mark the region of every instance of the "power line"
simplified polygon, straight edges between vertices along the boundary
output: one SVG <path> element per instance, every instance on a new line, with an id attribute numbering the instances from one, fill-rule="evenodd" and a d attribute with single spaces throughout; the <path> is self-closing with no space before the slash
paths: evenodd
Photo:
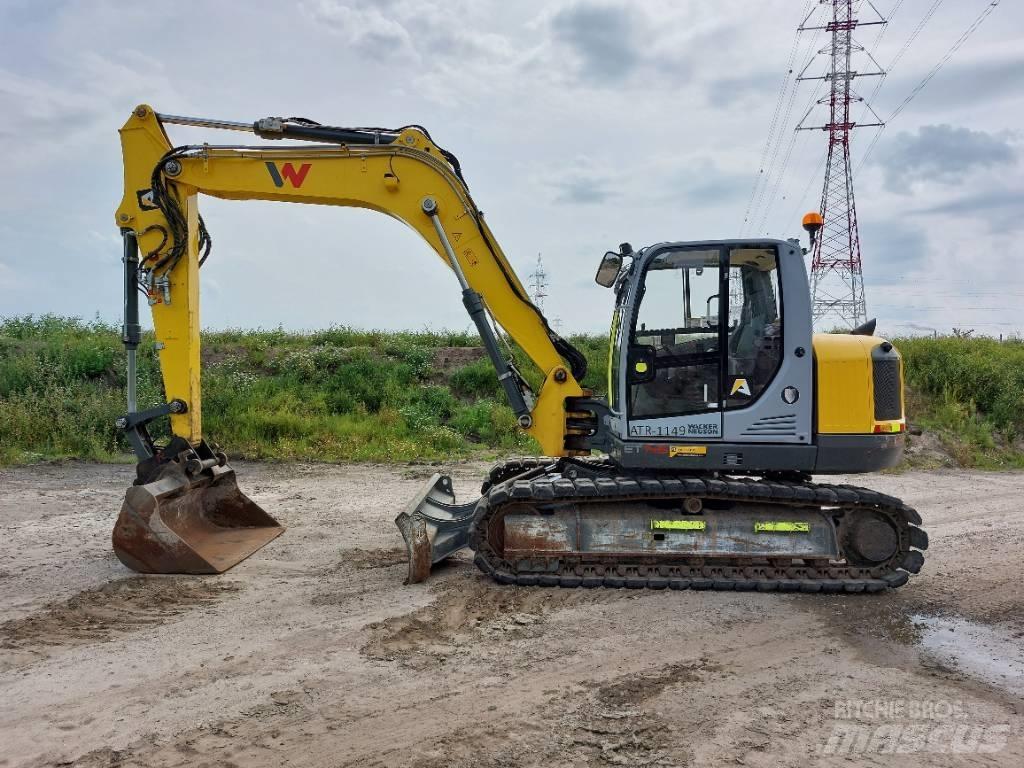
<path id="1" fill-rule="evenodd" d="M 915 27 L 891 61 L 869 97 L 869 101 L 874 101 L 884 84 L 888 75 L 903 57 L 928 23 L 944 0 L 934 0 L 932 5 L 926 10 L 924 15 Z M 859 172 L 865 161 L 884 131 L 886 125 L 881 125 L 876 132 L 856 168 L 855 174 Z M 903 0 L 900 0 L 894 8 L 893 13 L 902 5 Z M 886 27 L 882 28 L 883 33 Z"/>
<path id="2" fill-rule="evenodd" d="M 926 11 L 924 15 L 903 45 L 888 66 L 886 71 L 891 72 L 893 68 L 897 65 L 924 28 L 934 15 L 944 0 L 934 0 L 932 6 Z"/>
<path id="3" fill-rule="evenodd" d="M 779 192 L 785 183 L 788 190 L 788 178 L 786 174 L 797 140 L 796 133 L 794 132 L 783 155 L 782 165 L 775 174 L 776 178 L 772 187 L 770 178 L 765 180 L 765 184 L 762 190 L 762 195 L 754 209 L 754 215 L 760 209 L 764 194 L 770 187 L 771 191 L 764 206 L 763 211 L 755 231 L 760 232 L 764 229 L 769 219 Z M 800 129 L 807 118 L 811 113 L 818 100 L 819 93 L 828 78 L 805 78 L 804 75 L 813 61 L 822 51 L 814 52 L 812 44 L 812 53 L 806 64 L 801 69 L 796 81 L 803 79 L 819 79 L 818 84 L 801 113 L 801 117 L 797 124 L 796 130 Z M 880 40 L 888 25 L 885 19 L 871 0 L 865 0 L 878 17 L 878 21 L 871 23 L 880 25 L 880 31 L 875 39 L 874 46 Z M 858 45 L 854 44 L 856 49 L 864 52 L 879 69 L 876 73 L 859 73 L 860 76 L 875 74 L 881 74 L 884 78 L 884 73 L 870 52 Z M 798 205 L 805 199 L 811 180 L 798 199 Z M 820 170 L 820 166 L 824 164 L 827 155 L 820 161 L 815 176 Z M 862 3 L 858 2 L 854 8 L 854 13 L 860 10 Z M 865 101 L 864 113 L 870 110 L 870 105 Z M 893 10 L 897 9 L 905 0 L 899 0 Z M 772 168 L 769 169 L 769 178 L 772 174 L 775 162 L 773 158 Z M 813 14 L 808 14 L 805 19 L 804 26 Z M 787 195 L 783 194 L 782 199 L 786 201 Z M 797 94 L 794 86 L 793 98 Z"/>
<path id="4" fill-rule="evenodd" d="M 927 85 L 941 69 L 966 42 L 970 37 L 999 4 L 1001 0 L 991 0 L 983 10 L 926 75 L 911 91 L 887 119 L 885 123 L 889 123 L 903 111 L 906 107 Z M 880 138 L 885 128 L 884 124 L 878 131 L 862 157 L 857 167 L 858 171 L 864 165 Z"/>
<path id="5" fill-rule="evenodd" d="M 820 159 L 816 166 L 815 170 L 809 175 L 808 180 L 804 189 L 798 198 L 796 207 L 793 211 L 788 220 L 796 220 L 796 217 L 799 216 L 803 201 L 805 200 L 809 191 L 815 180 L 819 178 L 820 173 L 824 167 L 828 156 L 827 149 L 821 153 Z"/>
<path id="6" fill-rule="evenodd" d="M 825 130 L 828 135 L 828 151 L 820 209 L 820 231 L 814 242 L 811 266 L 812 317 L 816 325 L 826 326 L 825 320 L 838 319 L 839 323 L 853 327 L 864 322 L 867 314 L 854 190 L 849 148 L 850 133 L 860 125 L 851 120 L 851 105 L 863 99 L 853 91 L 853 82 L 857 77 L 882 75 L 882 71 L 858 71 L 853 64 L 853 56 L 867 52 L 852 36 L 859 26 L 884 25 L 888 22 L 879 13 L 877 21 L 859 21 L 853 0 L 831 0 L 832 13 L 824 28 L 831 34 L 831 43 L 820 51 L 831 59 L 827 72 L 819 77 L 804 77 L 803 72 L 796 80 L 817 79 L 825 81 L 829 88 L 828 95 L 817 102 L 829 106 L 828 120 L 822 125 L 806 126 L 804 117 L 795 130 Z M 878 66 L 870 54 L 866 54 L 873 65 Z"/>
<path id="7" fill-rule="evenodd" d="M 795 127 L 791 134 L 790 141 L 785 154 L 782 165 L 779 171 L 774 189 L 770 197 L 758 227 L 758 231 L 762 230 L 766 224 L 771 210 L 774 205 L 774 201 L 785 174 L 787 168 L 798 136 L 798 132 Z M 819 92 L 824 85 L 825 81 L 821 80 L 814 89 L 806 109 L 802 114 L 801 123 L 809 114 L 817 100 Z M 794 86 L 794 95 L 796 90 Z"/>
<path id="8" fill-rule="evenodd" d="M 771 175 L 781 142 L 781 126 L 788 124 L 796 94 L 797 84 L 791 77 L 799 48 L 801 29 L 814 11 L 810 9 L 815 0 L 808 0 L 802 8 L 800 16 L 802 21 L 794 35 L 794 41 L 787 61 L 785 73 L 780 87 L 768 132 L 759 162 L 758 169 L 745 212 L 741 229 L 745 232 L 749 227 L 749 221 L 759 208 L 770 181 Z M 785 118 L 779 119 L 788 92 L 789 98 L 785 112 Z M 809 48 L 813 49 L 817 34 L 810 38 Z M 765 162 L 771 154 L 771 159 L 767 166 L 767 174 Z"/>
<path id="9" fill-rule="evenodd" d="M 881 89 L 886 78 L 896 60 L 894 59 L 884 71 L 875 87 L 867 99 L 863 110 L 861 111 L 860 120 L 864 120 L 863 119 L 868 110 L 868 103 L 872 103 Z M 869 53 L 873 58 L 882 39 L 890 27 L 890 24 L 880 25 L 878 33 L 871 45 Z M 887 18 L 891 24 L 893 16 L 898 12 L 905 0 L 898 0 L 890 11 Z"/>
<path id="10" fill-rule="evenodd" d="M 785 152 L 782 167 L 779 169 L 773 191 L 769 198 L 767 207 L 754 231 L 759 232 L 763 230 L 781 183 L 785 177 L 785 173 L 797 138 L 797 131 L 795 127 L 790 136 L 790 141 Z M 802 115 L 797 124 L 798 128 L 812 111 L 825 84 L 825 78 L 820 78 L 804 108 L 798 114 Z M 774 156 L 773 162 L 769 170 L 769 176 L 762 191 L 762 196 L 754 210 L 754 215 L 760 209 L 763 198 L 763 192 L 767 191 L 774 168 Z M 793 114 L 792 108 L 797 92 L 798 77 L 794 82 L 789 109 L 787 111 L 787 124 L 789 121 L 789 116 Z M 810 56 L 805 64 L 800 70 L 801 77 L 818 55 L 813 49 L 812 43 Z"/>
<path id="11" fill-rule="evenodd" d="M 824 166 L 827 159 L 827 152 L 823 152 L 807 182 L 803 190 L 796 199 L 796 206 L 786 221 L 794 220 L 798 216 L 812 185 Z M 889 27 L 889 24 L 880 24 L 878 33 L 867 52 L 874 62 L 874 53 Z M 802 113 L 801 123 L 808 117 L 817 99 L 819 90 L 823 83 L 819 83 Z M 878 85 L 873 92 L 871 97 L 865 101 L 860 120 L 863 120 L 864 116 L 869 110 L 869 103 L 878 90 L 887 73 L 883 71 Z M 897 0 L 886 19 L 890 21 L 906 0 Z M 868 0 L 868 3 L 880 19 L 884 17 L 873 3 Z M 786 200 L 788 195 L 783 195 L 782 199 Z M 766 214 L 765 224 L 768 218 Z M 938 0 L 937 4 L 943 1 Z"/>
<path id="12" fill-rule="evenodd" d="M 889 25 L 881 25 L 879 31 L 874 40 L 872 41 L 870 50 L 872 55 L 877 48 L 881 40 L 885 35 L 889 28 Z M 897 1 L 886 18 L 891 22 L 891 21 L 905 0 L 897 0 Z M 872 4 L 872 8 L 881 16 L 880 12 Z"/>
<path id="13" fill-rule="evenodd" d="M 890 121 L 900 114 L 910 102 L 931 80 L 962 46 L 999 4 L 1001 0 L 992 0 L 989 4 L 939 61 L 896 109 L 888 119 Z"/>

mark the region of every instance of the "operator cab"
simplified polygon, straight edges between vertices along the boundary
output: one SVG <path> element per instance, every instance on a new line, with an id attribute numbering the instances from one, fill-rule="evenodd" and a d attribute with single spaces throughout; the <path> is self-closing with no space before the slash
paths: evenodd
<path id="1" fill-rule="evenodd" d="M 805 269 L 799 247 L 790 241 L 748 241 L 658 244 L 634 253 L 625 245 L 619 254 L 605 254 L 598 277 L 599 284 L 614 285 L 617 293 L 609 371 L 609 401 L 620 438 L 626 441 L 713 441 L 810 443 L 812 386 L 810 317 Z M 783 307 L 783 296 L 794 297 L 792 306 Z M 802 391 L 807 401 L 797 404 Z"/>

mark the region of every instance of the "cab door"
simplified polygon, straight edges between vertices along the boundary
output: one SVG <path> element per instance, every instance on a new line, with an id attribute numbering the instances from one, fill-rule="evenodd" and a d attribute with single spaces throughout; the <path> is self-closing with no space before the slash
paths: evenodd
<path id="1" fill-rule="evenodd" d="M 723 249 L 704 246 L 667 246 L 659 250 L 647 261 L 633 300 L 626 355 L 625 384 L 629 439 L 667 439 L 716 440 L 722 437 L 723 387 L 727 372 L 726 361 L 727 338 L 724 311 L 727 306 L 728 286 Z"/>
<path id="2" fill-rule="evenodd" d="M 727 249 L 730 282 L 728 322 L 727 365 L 724 399 L 723 436 L 729 443 L 791 443 L 808 445 L 812 444 L 813 390 L 812 322 L 806 276 L 802 255 L 792 242 L 736 243 Z"/>

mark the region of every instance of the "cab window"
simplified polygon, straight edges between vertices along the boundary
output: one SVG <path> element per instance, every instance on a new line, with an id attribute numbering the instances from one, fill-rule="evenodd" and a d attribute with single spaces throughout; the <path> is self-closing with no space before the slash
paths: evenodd
<path id="1" fill-rule="evenodd" d="M 753 402 L 771 381 L 782 363 L 782 324 L 777 257 L 774 248 L 734 248 L 729 251 L 729 276 L 728 375 L 726 397 L 726 408 L 741 408 Z"/>
<path id="2" fill-rule="evenodd" d="M 629 413 L 631 418 L 652 418 L 703 412 L 720 408 L 722 345 L 721 323 L 722 289 L 721 253 L 719 249 L 679 249 L 659 254 L 647 267 L 630 338 L 627 375 L 629 386 Z"/>

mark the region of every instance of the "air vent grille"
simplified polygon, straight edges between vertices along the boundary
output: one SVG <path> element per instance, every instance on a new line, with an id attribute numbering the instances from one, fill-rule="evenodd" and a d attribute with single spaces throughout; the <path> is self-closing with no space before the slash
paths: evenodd
<path id="1" fill-rule="evenodd" d="M 792 436 L 796 434 L 797 419 L 795 414 L 789 414 L 765 417 L 750 425 L 742 432 L 743 436 L 761 436 L 765 435 L 776 436 Z"/>
<path id="2" fill-rule="evenodd" d="M 876 421 L 896 420 L 902 418 L 901 378 L 900 373 L 901 360 L 897 357 L 880 359 L 873 359 L 874 415 Z"/>

